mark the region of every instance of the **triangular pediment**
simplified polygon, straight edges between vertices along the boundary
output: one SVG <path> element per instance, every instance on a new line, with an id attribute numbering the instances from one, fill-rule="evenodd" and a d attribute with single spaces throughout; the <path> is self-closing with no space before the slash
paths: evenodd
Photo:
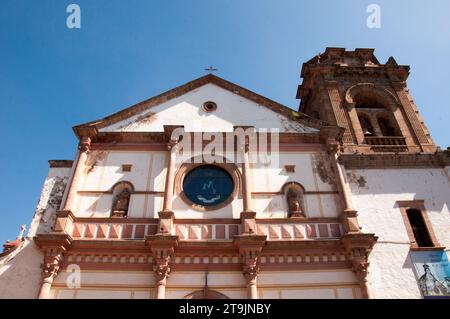
<path id="1" fill-rule="evenodd" d="M 75 132 L 88 127 L 94 128 L 100 132 L 164 132 L 164 125 L 171 125 L 184 126 L 187 132 L 231 132 L 235 126 L 253 126 L 257 129 L 277 129 L 281 132 L 298 133 L 311 133 L 318 132 L 321 126 L 320 122 L 303 115 L 293 117 L 293 110 L 287 107 L 211 74 L 209 74 L 183 85 L 118 112 L 103 119 L 74 127 Z M 213 101 L 218 107 L 210 113 L 203 108 L 204 102 Z"/>

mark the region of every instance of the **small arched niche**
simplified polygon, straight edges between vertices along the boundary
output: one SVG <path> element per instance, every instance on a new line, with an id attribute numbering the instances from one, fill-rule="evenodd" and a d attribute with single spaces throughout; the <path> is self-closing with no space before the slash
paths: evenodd
<path id="1" fill-rule="evenodd" d="M 305 193 L 304 187 L 300 184 L 296 182 L 291 182 L 284 185 L 282 189 L 282 193 L 284 194 L 288 212 L 288 217 L 306 217 L 304 209 L 304 191 Z"/>
<path id="2" fill-rule="evenodd" d="M 128 182 L 120 182 L 113 186 L 112 191 L 113 195 L 113 199 L 111 211 L 111 217 L 122 218 L 127 217 L 128 213 L 131 196 L 134 190 L 133 185 Z"/>

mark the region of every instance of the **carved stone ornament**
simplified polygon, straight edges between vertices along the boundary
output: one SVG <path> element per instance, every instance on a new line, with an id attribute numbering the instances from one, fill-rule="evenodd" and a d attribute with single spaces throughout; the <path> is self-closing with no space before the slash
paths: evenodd
<path id="1" fill-rule="evenodd" d="M 114 202 L 112 212 L 112 217 L 123 217 L 127 215 L 130 198 L 131 194 L 129 190 L 125 189 L 117 195 Z"/>
<path id="2" fill-rule="evenodd" d="M 42 266 L 42 274 L 44 279 L 53 280 L 54 277 L 58 274 L 60 267 L 60 258 L 61 256 L 59 254 L 51 258 L 45 260 L 43 265 Z"/>
<path id="3" fill-rule="evenodd" d="M 249 249 L 244 251 L 243 258 L 244 256 L 244 262 L 243 273 L 248 282 L 254 281 L 257 277 L 259 273 L 259 268 L 258 261 L 259 257 L 260 249 Z"/>
<path id="4" fill-rule="evenodd" d="M 250 265 L 245 265 L 244 268 L 243 273 L 248 283 L 249 282 L 254 281 L 257 277 L 259 273 L 259 267 L 258 265 L 254 265 L 248 266 Z"/>
<path id="5" fill-rule="evenodd" d="M 338 152 L 340 144 L 335 138 L 331 137 L 329 137 L 326 142 L 327 153 L 332 154 Z"/>
<path id="6" fill-rule="evenodd" d="M 84 153 L 85 152 L 89 152 L 91 143 L 91 139 L 88 137 L 82 137 L 80 141 L 78 147 L 80 151 L 80 152 Z"/>
<path id="7" fill-rule="evenodd" d="M 168 257 L 158 258 L 156 259 L 154 267 L 155 277 L 157 281 L 161 281 L 166 279 L 169 275 L 171 271 L 170 264 L 169 266 L 170 256 L 166 256 Z"/>
<path id="8" fill-rule="evenodd" d="M 168 265 L 158 265 L 154 267 L 155 277 L 158 282 L 167 278 L 171 271 L 170 266 Z"/>
<path id="9" fill-rule="evenodd" d="M 369 263 L 365 257 L 361 258 L 356 258 L 353 260 L 352 261 L 352 268 L 356 275 L 358 279 L 363 281 L 366 280 L 367 274 L 368 276 L 368 271 Z"/>
<path id="10" fill-rule="evenodd" d="M 289 216 L 296 216 L 303 215 L 302 204 L 302 198 L 301 194 L 292 187 L 288 189 L 288 191 L 286 196 L 288 204 L 289 214 Z"/>

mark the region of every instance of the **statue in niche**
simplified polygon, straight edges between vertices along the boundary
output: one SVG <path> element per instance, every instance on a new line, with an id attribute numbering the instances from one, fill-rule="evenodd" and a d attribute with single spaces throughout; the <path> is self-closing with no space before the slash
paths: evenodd
<path id="1" fill-rule="evenodd" d="M 123 217 L 127 216 L 129 203 L 131 194 L 129 190 L 128 189 L 124 189 L 116 196 L 113 204 L 112 211 L 112 217 Z"/>
<path id="2" fill-rule="evenodd" d="M 290 187 L 286 195 L 288 206 L 288 216 L 291 217 L 303 217 L 305 216 L 302 209 L 302 194 L 300 190 L 296 190 L 295 187 Z"/>

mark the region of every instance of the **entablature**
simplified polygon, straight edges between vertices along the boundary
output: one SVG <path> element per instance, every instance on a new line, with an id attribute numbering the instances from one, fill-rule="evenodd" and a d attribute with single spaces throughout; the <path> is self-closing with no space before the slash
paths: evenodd
<path id="1" fill-rule="evenodd" d="M 441 168 L 450 166 L 450 157 L 448 151 L 438 152 L 432 154 L 424 154 L 420 153 L 414 154 L 341 154 L 338 161 L 348 169 L 372 169 L 395 168 Z"/>

